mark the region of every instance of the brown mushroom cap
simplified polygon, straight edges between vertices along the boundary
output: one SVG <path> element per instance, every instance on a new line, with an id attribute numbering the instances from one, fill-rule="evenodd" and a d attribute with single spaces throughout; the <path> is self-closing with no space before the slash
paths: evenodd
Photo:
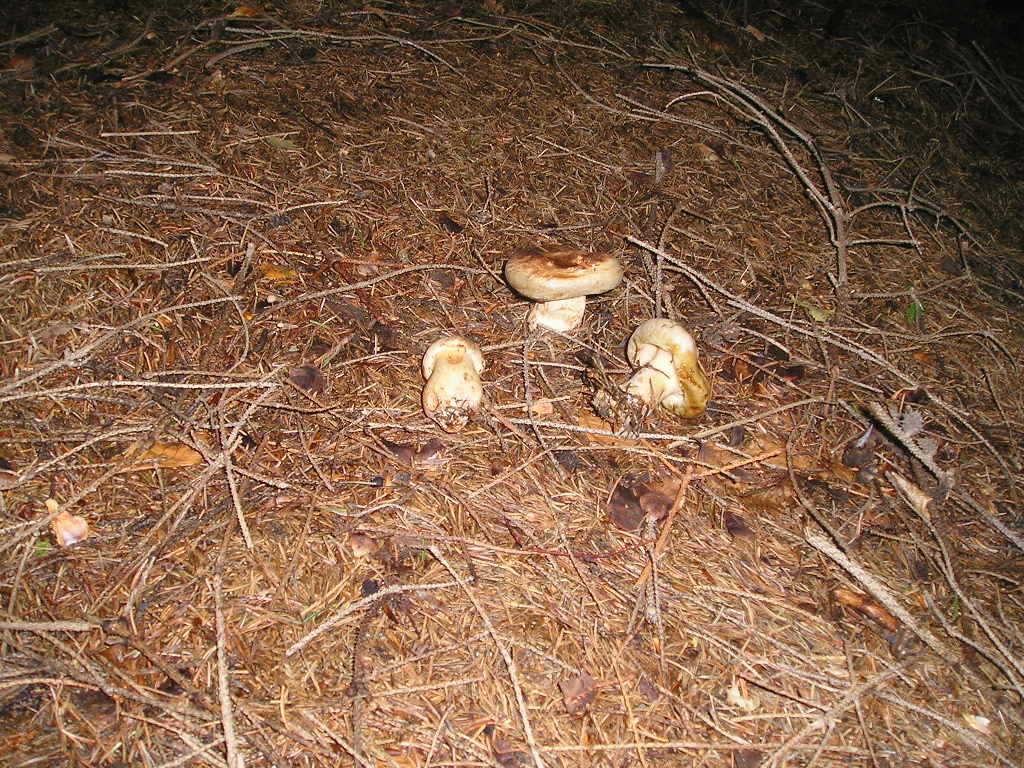
<path id="1" fill-rule="evenodd" d="M 515 252 L 506 262 L 504 272 L 509 285 L 523 297 L 536 301 L 545 302 L 603 293 L 616 287 L 622 281 L 623 269 L 617 258 L 612 254 L 567 248 L 544 249 L 532 247 Z"/>

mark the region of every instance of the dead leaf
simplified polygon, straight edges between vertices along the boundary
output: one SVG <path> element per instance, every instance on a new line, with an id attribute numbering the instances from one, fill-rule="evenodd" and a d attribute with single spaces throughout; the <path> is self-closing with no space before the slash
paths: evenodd
<path id="1" fill-rule="evenodd" d="M 239 5 L 229 14 L 229 17 L 236 18 L 252 18 L 261 17 L 265 14 L 259 6 Z"/>
<path id="2" fill-rule="evenodd" d="M 674 503 L 674 498 L 652 489 L 645 485 L 640 485 L 633 489 L 641 508 L 645 514 L 659 521 L 663 520 L 670 512 Z"/>
<path id="3" fill-rule="evenodd" d="M 845 447 L 841 461 L 844 466 L 859 470 L 873 466 L 877 463 L 876 456 L 876 450 L 879 443 L 878 433 L 872 424 L 859 436 L 849 441 Z"/>
<path id="4" fill-rule="evenodd" d="M 579 470 L 583 467 L 584 463 L 580 457 L 576 452 L 569 450 L 555 450 L 553 455 L 558 464 L 570 472 L 575 472 Z"/>
<path id="5" fill-rule="evenodd" d="M 391 453 L 393 457 L 403 464 L 410 466 L 414 463 L 416 451 L 414 445 L 409 443 L 400 443 L 391 441 L 385 438 L 378 438 L 383 446 Z"/>
<path id="6" fill-rule="evenodd" d="M 410 443 L 398 443 L 378 436 L 377 439 L 398 462 L 412 468 L 432 468 L 444 463 L 446 458 L 443 454 L 446 445 L 437 438 L 433 438 L 417 449 L 415 445 Z"/>
<path id="7" fill-rule="evenodd" d="M 833 590 L 833 597 L 840 604 L 848 607 L 877 622 L 890 632 L 895 632 L 901 627 L 900 623 L 894 616 L 867 594 L 861 593 L 851 589 L 841 587 Z"/>
<path id="8" fill-rule="evenodd" d="M 299 277 L 298 273 L 295 269 L 288 267 L 284 267 L 273 264 L 262 263 L 258 266 L 264 279 L 281 284 L 293 284 L 299 282 Z"/>
<path id="9" fill-rule="evenodd" d="M 619 528 L 626 531 L 637 531 L 643 523 L 646 514 L 632 487 L 620 483 L 613 491 L 608 503 L 608 515 L 612 522 Z"/>
<path id="10" fill-rule="evenodd" d="M 727 532 L 735 539 L 754 539 L 754 533 L 748 526 L 742 517 L 726 509 L 724 516 L 724 522 Z"/>
<path id="11" fill-rule="evenodd" d="M 596 697 L 596 681 L 586 671 L 582 671 L 577 677 L 559 683 L 566 709 L 569 714 L 577 716 L 583 714 Z"/>
<path id="12" fill-rule="evenodd" d="M 446 214 L 441 214 L 438 219 L 439 224 L 444 230 L 450 234 L 458 234 L 464 231 L 465 227 Z"/>
<path id="13" fill-rule="evenodd" d="M 202 463 L 203 459 L 202 454 L 190 447 L 182 443 L 169 443 L 158 441 L 136 458 L 137 462 L 157 462 L 161 467 L 174 468 L 192 466 Z M 130 454 L 133 449 L 128 449 Z"/>
<path id="14" fill-rule="evenodd" d="M 444 454 L 445 446 L 443 442 L 437 438 L 432 438 L 425 443 L 415 454 L 413 460 L 413 465 L 419 467 L 434 467 L 443 464 L 446 459 Z"/>
<path id="15" fill-rule="evenodd" d="M 29 56 L 18 54 L 14 54 L 9 59 L 8 64 L 8 68 L 20 74 L 31 71 L 34 67 L 34 59 Z"/>
<path id="16" fill-rule="evenodd" d="M 746 435 L 746 431 L 743 425 L 738 425 L 731 427 L 727 434 L 727 444 L 729 447 L 736 448 L 740 447 L 743 443 Z"/>
<path id="17" fill-rule="evenodd" d="M 637 684 L 637 690 L 648 702 L 652 703 L 658 700 L 661 696 L 660 692 L 646 677 L 642 677 Z"/>
<path id="18" fill-rule="evenodd" d="M 817 322 L 827 322 L 834 316 L 834 310 L 820 304 L 806 300 L 795 295 L 791 295 L 791 299 L 793 303 L 803 309 L 811 319 Z"/>
<path id="19" fill-rule="evenodd" d="M 356 532 L 349 535 L 348 543 L 353 555 L 358 558 L 363 558 L 373 554 L 379 549 L 380 545 L 378 541 L 365 534 Z"/>
<path id="20" fill-rule="evenodd" d="M 296 386 L 305 391 L 317 395 L 321 395 L 324 393 L 326 384 L 324 377 L 320 370 L 315 366 L 309 364 L 296 367 L 290 369 L 288 375 L 289 380 Z"/>
<path id="21" fill-rule="evenodd" d="M 57 545 L 61 547 L 67 547 L 84 540 L 89 534 L 89 528 L 85 519 L 70 513 L 65 510 L 60 510 L 57 502 L 52 498 L 45 501 L 48 513 L 56 516 L 51 519 L 50 524 Z"/>
<path id="22" fill-rule="evenodd" d="M 492 747 L 496 761 L 503 768 L 515 768 L 529 764 L 530 761 L 528 755 L 522 750 L 515 749 L 509 741 L 503 738 L 495 738 L 493 742 Z"/>
<path id="23" fill-rule="evenodd" d="M 603 430 L 611 432 L 615 431 L 614 426 L 588 410 L 580 410 L 578 417 L 578 422 L 580 426 L 586 429 Z M 612 435 L 607 435 L 591 433 L 586 433 L 587 439 L 594 443 L 613 445 L 635 445 L 637 441 L 627 439 Z"/>
<path id="24" fill-rule="evenodd" d="M 759 768 L 763 757 L 763 753 L 757 750 L 751 749 L 738 749 L 733 754 L 733 768 Z"/>
<path id="25" fill-rule="evenodd" d="M 780 513 L 788 509 L 796 500 L 796 492 L 788 477 L 783 477 L 773 484 L 742 495 L 743 506 L 749 509 L 766 511 L 772 513 Z"/>
<path id="26" fill-rule="evenodd" d="M 695 151 L 700 161 L 706 163 L 715 164 L 721 160 L 719 155 L 710 145 L 700 142 L 696 142 L 690 145 Z"/>

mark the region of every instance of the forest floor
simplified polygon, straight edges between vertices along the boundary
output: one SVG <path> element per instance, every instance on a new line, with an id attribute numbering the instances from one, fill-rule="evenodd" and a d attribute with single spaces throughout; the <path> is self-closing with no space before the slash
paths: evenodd
<path id="1" fill-rule="evenodd" d="M 708 6 L 705 14 L 658 2 L 279 3 L 273 4 L 46 2 L 13 14 L 0 45 L 0 418 L 0 765 L 236 766 L 1018 766 L 1024 745 L 1024 522 L 1022 518 L 1024 285 L 1024 84 L 994 48 L 885 3 L 856 24 L 813 3 Z M 622 285 L 589 300 L 582 328 L 566 335 L 529 329 L 526 302 L 502 278 L 504 260 L 524 246 L 613 252 L 626 268 Z M 713 395 L 699 419 L 619 412 L 630 332 L 655 315 L 675 319 L 693 334 Z M 423 351 L 445 334 L 465 335 L 484 349 L 484 406 L 461 432 L 446 434 L 421 409 Z"/>

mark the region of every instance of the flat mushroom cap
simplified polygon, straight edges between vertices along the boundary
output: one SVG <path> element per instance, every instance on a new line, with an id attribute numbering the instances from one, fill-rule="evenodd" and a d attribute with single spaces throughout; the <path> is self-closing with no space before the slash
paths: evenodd
<path id="1" fill-rule="evenodd" d="M 603 293 L 616 287 L 622 281 L 623 269 L 617 258 L 612 254 L 565 248 L 551 249 L 529 248 L 518 251 L 509 258 L 504 267 L 505 277 L 512 288 L 524 297 L 540 303 Z"/>

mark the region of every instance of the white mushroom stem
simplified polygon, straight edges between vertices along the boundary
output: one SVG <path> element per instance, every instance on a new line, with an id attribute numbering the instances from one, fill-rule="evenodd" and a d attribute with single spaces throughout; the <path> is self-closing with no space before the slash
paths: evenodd
<path id="1" fill-rule="evenodd" d="M 528 323 L 530 328 L 544 328 L 566 334 L 580 326 L 584 313 L 586 301 L 585 295 L 566 299 L 535 303 L 528 316 Z"/>
<path id="2" fill-rule="evenodd" d="M 479 410 L 482 397 L 482 386 L 480 376 L 484 366 L 482 353 L 476 344 L 462 337 L 445 337 L 431 345 L 424 355 L 422 363 L 423 376 L 427 380 L 422 393 L 422 402 L 425 413 L 447 432 L 456 432 L 464 428 L 470 417 Z"/>

